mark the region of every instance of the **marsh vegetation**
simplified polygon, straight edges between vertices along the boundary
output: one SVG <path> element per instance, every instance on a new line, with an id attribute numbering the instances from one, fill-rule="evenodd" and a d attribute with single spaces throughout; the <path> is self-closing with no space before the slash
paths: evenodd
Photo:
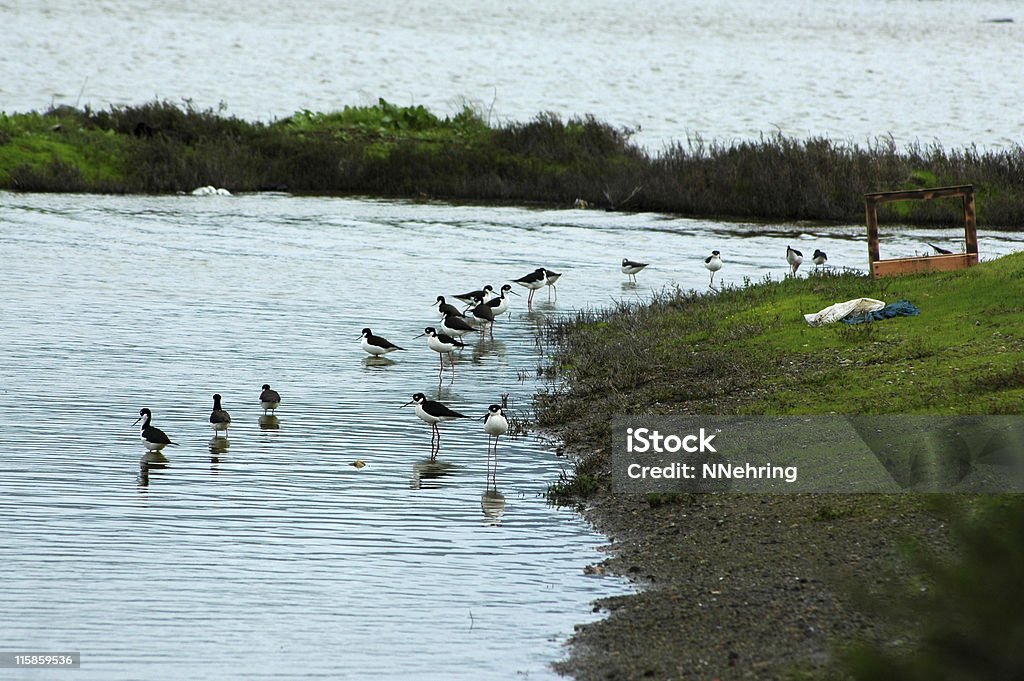
<path id="1" fill-rule="evenodd" d="M 724 142 L 690 138 L 651 152 L 632 142 L 632 131 L 584 116 L 564 120 L 553 113 L 540 113 L 531 121 L 493 123 L 486 113 L 469 108 L 442 118 L 419 106 L 398 106 L 382 99 L 377 104 L 324 113 L 306 110 L 272 122 L 249 122 L 215 110 L 162 101 L 100 110 L 59 107 L 47 111 L 0 115 L 0 188 L 36 192 L 175 193 L 210 185 L 236 192 L 283 190 L 298 193 L 334 194 L 573 206 L 578 198 L 597 208 L 721 218 L 861 222 L 864 192 L 973 183 L 977 192 L 979 222 L 993 227 L 1024 229 L 1024 149 L 985 151 L 916 144 L 900 149 L 891 138 L 880 137 L 865 144 L 821 138 L 800 140 L 774 134 L 754 140 Z M 888 205 L 882 218 L 922 224 L 958 224 L 957 207 L 945 202 Z"/>

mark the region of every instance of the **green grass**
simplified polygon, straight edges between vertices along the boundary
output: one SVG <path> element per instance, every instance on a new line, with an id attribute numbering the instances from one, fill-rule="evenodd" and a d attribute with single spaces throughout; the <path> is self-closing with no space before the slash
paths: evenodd
<path id="1" fill-rule="evenodd" d="M 727 289 L 715 296 L 678 291 L 664 293 L 648 306 L 625 306 L 609 312 L 583 314 L 573 322 L 547 330 L 547 339 L 555 345 L 555 365 L 568 382 L 558 400 L 539 399 L 541 421 L 559 422 L 595 395 L 609 403 L 608 413 L 803 414 L 1020 414 L 1024 407 L 1024 254 L 1016 254 L 956 272 L 878 279 L 849 274 L 815 276 Z M 922 314 L 854 326 L 839 324 L 810 328 L 802 317 L 839 301 L 869 296 L 888 302 L 906 298 L 918 307 Z"/>

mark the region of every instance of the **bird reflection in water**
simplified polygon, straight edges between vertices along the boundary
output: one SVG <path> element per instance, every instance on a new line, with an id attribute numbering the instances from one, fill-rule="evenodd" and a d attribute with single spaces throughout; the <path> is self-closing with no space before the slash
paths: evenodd
<path id="1" fill-rule="evenodd" d="M 414 464 L 410 481 L 410 489 L 438 488 L 441 486 L 438 482 L 440 479 L 450 474 L 455 468 L 454 464 L 437 461 L 433 459 L 425 459 Z"/>
<path id="2" fill-rule="evenodd" d="M 261 430 L 278 430 L 280 427 L 280 421 L 278 417 L 274 415 L 264 415 L 259 417 L 258 424 Z"/>
<path id="3" fill-rule="evenodd" d="M 473 345 L 472 356 L 472 361 L 475 365 L 488 357 L 495 357 L 502 360 L 507 360 L 507 346 L 503 341 L 497 340 L 489 340 L 482 337 Z"/>
<path id="4" fill-rule="evenodd" d="M 148 451 L 140 458 L 140 470 L 138 480 L 138 486 L 144 488 L 149 486 L 151 471 L 160 471 L 167 468 L 169 464 L 168 460 L 163 454 L 158 451 Z"/>
<path id="5" fill-rule="evenodd" d="M 220 456 L 226 453 L 230 446 L 230 441 L 225 437 L 215 436 L 208 442 L 210 454 L 211 472 L 215 473 L 219 472 L 217 466 L 220 462 Z"/>
<path id="6" fill-rule="evenodd" d="M 499 525 L 505 509 L 505 497 L 495 488 L 485 490 L 481 497 L 481 507 L 484 517 L 484 525 Z"/>
<path id="7" fill-rule="evenodd" d="M 374 356 L 370 355 L 362 359 L 362 364 L 364 368 L 369 369 L 384 367 L 389 367 L 395 365 L 396 361 L 384 356 Z"/>

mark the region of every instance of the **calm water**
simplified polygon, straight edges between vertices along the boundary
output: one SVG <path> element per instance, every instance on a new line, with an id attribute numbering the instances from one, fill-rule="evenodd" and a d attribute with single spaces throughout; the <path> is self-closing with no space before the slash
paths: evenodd
<path id="1" fill-rule="evenodd" d="M 0 367 L 5 423 L 0 430 L 0 581 L 3 585 L 4 649 L 82 650 L 86 665 L 75 677 L 106 680 L 144 678 L 546 678 L 574 624 L 591 618 L 590 601 L 627 589 L 621 582 L 581 574 L 602 542 L 573 512 L 548 508 L 541 494 L 564 466 L 547 445 L 531 436 L 501 442 L 498 483 L 505 505 L 483 504 L 486 438 L 480 422 L 444 423 L 439 467 L 426 466 L 430 432 L 404 404 L 418 390 L 476 417 L 506 392 L 516 413 L 527 416 L 538 357 L 532 329 L 548 316 L 643 296 L 667 286 L 704 287 L 703 255 L 713 247 L 723 251 L 725 283 L 783 274 L 785 244 L 825 248 L 836 266 L 863 266 L 866 250 L 861 226 L 818 233 L 592 211 L 548 211 L 267 195 L 230 197 L 120 197 L 0 194 L 0 245 L 4 266 L 4 339 Z M 414 336 L 433 320 L 433 298 L 515 278 L 542 264 L 563 272 L 557 304 L 541 295 L 533 315 L 515 298 L 512 318 L 497 325 L 496 339 L 466 349 L 439 388 L 436 355 Z M 170 467 L 140 473 L 141 444 L 132 422 L 143 405 L 179 446 L 166 449 Z M 359 347 L 360 328 L 368 326 L 408 349 L 386 365 L 368 363 Z M 234 417 L 227 449 L 212 447 L 207 418 L 214 391 Z M 257 394 L 265 381 L 283 393 L 277 429 L 261 429 Z M 956 233 L 900 232 L 887 241 L 896 252 L 916 250 L 926 240 L 951 245 Z M 988 257 L 1024 247 L 1024 235 L 981 236 L 982 255 Z M 654 261 L 631 288 L 617 267 L 623 255 Z"/>
<path id="2" fill-rule="evenodd" d="M 375 103 L 380 96 L 400 104 L 423 104 L 443 116 L 470 102 L 497 119 L 528 120 L 542 111 L 594 115 L 615 125 L 639 128 L 637 139 L 653 148 L 696 134 L 708 139 L 747 139 L 778 130 L 799 138 L 821 134 L 862 144 L 889 133 L 901 144 L 917 140 L 951 146 L 1005 147 L 1021 143 L 1024 133 L 1018 95 L 1024 37 L 1024 12 L 1018 0 L 732 0 L 723 3 L 700 0 L 582 0 L 505 2 L 453 0 L 419 0 L 397 3 L 223 0 L 215 3 L 154 3 L 143 0 L 72 2 L 65 0 L 0 0 L 0 111 L 41 110 L 52 104 L 137 104 L 157 97 L 179 102 L 186 97 L 203 108 L 225 103 L 230 114 L 267 121 L 302 109 L 335 110 L 347 105 Z"/>

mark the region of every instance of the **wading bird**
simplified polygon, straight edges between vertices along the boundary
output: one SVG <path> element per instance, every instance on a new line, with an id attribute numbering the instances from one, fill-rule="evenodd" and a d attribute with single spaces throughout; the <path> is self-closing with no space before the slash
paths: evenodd
<path id="1" fill-rule="evenodd" d="M 791 275 L 796 276 L 799 267 L 803 260 L 802 252 L 791 248 L 787 244 L 786 259 L 791 268 Z"/>
<path id="2" fill-rule="evenodd" d="M 628 275 L 633 283 L 636 283 L 636 274 L 646 267 L 648 266 L 648 264 L 630 260 L 627 258 L 623 258 L 621 268 L 622 273 Z"/>
<path id="3" fill-rule="evenodd" d="M 445 316 L 441 323 L 441 333 L 446 334 L 454 338 L 461 338 L 470 333 L 479 332 L 479 330 L 473 326 L 464 317 L 450 316 Z"/>
<path id="4" fill-rule="evenodd" d="M 404 350 L 404 348 L 396 345 L 384 338 L 373 334 L 370 328 L 362 328 L 361 345 L 362 349 L 374 357 L 379 357 L 391 352 L 398 350 Z"/>
<path id="5" fill-rule="evenodd" d="M 493 294 L 493 286 L 487 284 L 481 289 L 454 296 L 457 299 L 467 304 L 472 304 L 474 299 L 478 296 L 487 301 Z"/>
<path id="6" fill-rule="evenodd" d="M 486 303 L 491 309 L 494 317 L 498 317 L 508 311 L 510 299 L 505 296 L 510 295 L 519 295 L 512 290 L 511 284 L 505 284 L 501 287 L 499 295 L 493 298 Z"/>
<path id="7" fill-rule="evenodd" d="M 437 296 L 435 304 L 438 306 L 438 310 L 442 317 L 451 316 L 464 317 L 463 312 L 456 307 L 446 302 L 445 296 Z"/>
<path id="8" fill-rule="evenodd" d="M 147 450 L 152 451 L 159 451 L 168 445 L 177 445 L 177 443 L 172 442 L 166 434 L 160 429 L 151 425 L 152 413 L 149 408 L 142 408 L 139 412 L 140 416 L 132 425 L 138 424 L 140 420 L 143 421 L 141 428 L 141 438 Z"/>
<path id="9" fill-rule="evenodd" d="M 483 297 L 477 296 L 468 310 L 475 318 L 481 322 L 493 324 L 494 318 L 494 312 L 488 301 L 485 301 Z"/>
<path id="10" fill-rule="evenodd" d="M 465 348 L 465 343 L 446 334 L 440 334 L 432 327 L 426 327 L 423 333 L 416 336 L 415 339 L 427 335 L 427 344 L 430 349 L 438 353 L 440 361 L 439 376 L 439 380 L 443 372 L 443 359 L 445 354 L 449 355 L 451 370 L 452 368 L 452 378 L 454 378 L 454 350 L 458 348 Z"/>
<path id="11" fill-rule="evenodd" d="M 212 429 L 213 427 L 215 437 L 222 433 L 225 438 L 227 430 L 231 423 L 231 418 L 228 412 L 223 409 L 221 405 L 221 394 L 213 394 L 213 407 L 209 419 Z"/>
<path id="12" fill-rule="evenodd" d="M 704 259 L 704 266 L 710 273 L 710 281 L 709 286 L 713 286 L 714 277 L 716 272 L 722 269 L 723 264 L 718 250 L 712 250 L 711 255 Z"/>
<path id="13" fill-rule="evenodd" d="M 507 434 L 509 426 L 506 415 L 499 405 L 491 404 L 483 418 L 485 431 L 488 435 L 488 447 L 487 458 L 488 476 L 494 489 L 496 489 L 497 447 L 498 437 Z M 490 462 L 493 451 L 493 468 Z M 491 445 L 491 437 L 494 438 L 493 449 Z"/>
<path id="14" fill-rule="evenodd" d="M 260 399 L 261 406 L 264 410 L 266 415 L 267 411 L 276 411 L 276 409 L 279 405 L 281 400 L 280 394 L 275 390 L 271 389 L 270 384 L 263 384 Z"/>
<path id="15" fill-rule="evenodd" d="M 548 286 L 549 302 L 551 301 L 551 294 L 554 290 L 554 298 L 557 302 L 557 291 L 556 284 L 561 275 L 561 273 L 554 272 L 549 269 L 545 269 L 546 273 L 546 286 Z"/>
<path id="16" fill-rule="evenodd" d="M 817 268 L 822 267 L 827 261 L 827 256 L 825 252 L 819 249 L 815 249 L 812 257 L 812 261 Z"/>
<path id="17" fill-rule="evenodd" d="M 530 290 L 528 297 L 528 309 L 532 309 L 532 301 L 535 291 L 547 284 L 546 283 L 547 276 L 545 268 L 539 267 L 532 272 L 512 281 Z"/>
<path id="18" fill-rule="evenodd" d="M 411 401 L 403 405 L 403 407 L 415 404 L 415 414 L 423 421 L 429 424 L 432 430 L 431 451 L 431 461 L 435 460 L 440 447 L 440 432 L 438 426 L 440 422 L 462 418 L 466 418 L 466 416 L 451 409 L 439 402 L 427 400 L 423 393 L 415 393 Z"/>

